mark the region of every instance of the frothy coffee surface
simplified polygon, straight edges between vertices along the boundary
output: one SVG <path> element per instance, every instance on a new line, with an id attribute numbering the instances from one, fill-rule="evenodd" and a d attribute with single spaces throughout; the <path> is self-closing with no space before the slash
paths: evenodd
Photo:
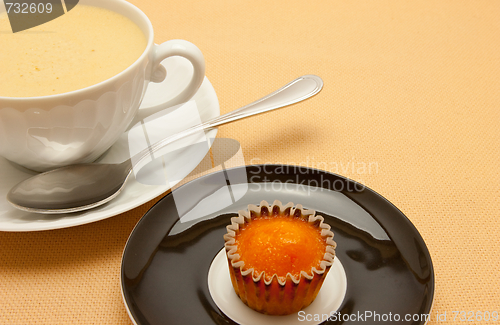
<path id="1" fill-rule="evenodd" d="M 108 79 L 124 70 L 139 58 L 146 48 L 147 42 L 145 35 L 130 19 L 106 9 L 82 5 L 78 5 L 69 12 L 45 24 L 17 33 L 12 33 L 6 12 L 0 15 L 0 96 L 13 97 L 26 97 L 43 96 L 63 93 L 87 87 Z"/>

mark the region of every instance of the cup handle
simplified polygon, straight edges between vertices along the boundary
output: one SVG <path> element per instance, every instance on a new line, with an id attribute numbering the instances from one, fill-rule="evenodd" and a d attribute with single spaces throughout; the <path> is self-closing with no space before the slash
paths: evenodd
<path id="1" fill-rule="evenodd" d="M 167 102 L 169 107 L 184 103 L 194 96 L 200 87 L 205 77 L 205 62 L 204 57 L 200 49 L 192 43 L 185 40 L 170 40 L 159 45 L 154 44 L 154 57 L 152 63 L 152 72 L 150 82 L 162 82 L 165 78 L 167 73 L 164 66 L 160 63 L 165 59 L 174 56 L 180 56 L 185 58 L 190 61 L 193 66 L 193 75 L 191 80 L 186 87 L 175 97 Z M 139 109 L 134 119 L 129 125 L 129 129 L 143 119 L 165 108 L 163 107 L 150 107 L 152 108 Z"/>

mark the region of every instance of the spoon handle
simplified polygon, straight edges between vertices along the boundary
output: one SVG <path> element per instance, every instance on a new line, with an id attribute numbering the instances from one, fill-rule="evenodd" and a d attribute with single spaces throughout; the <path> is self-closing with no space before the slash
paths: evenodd
<path id="1" fill-rule="evenodd" d="M 260 99 L 240 108 L 202 123 L 189 128 L 157 142 L 150 147 L 136 154 L 130 161 L 131 167 L 135 166 L 145 158 L 169 144 L 175 141 L 206 129 L 211 129 L 229 123 L 276 109 L 291 105 L 309 98 L 320 92 L 323 86 L 323 82 L 320 77 L 313 75 L 305 75 L 296 79 L 270 94 Z"/>

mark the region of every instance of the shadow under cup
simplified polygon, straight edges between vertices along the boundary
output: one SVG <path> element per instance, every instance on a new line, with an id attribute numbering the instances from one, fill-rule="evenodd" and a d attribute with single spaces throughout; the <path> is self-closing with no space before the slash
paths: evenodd
<path id="1" fill-rule="evenodd" d="M 36 97 L 0 97 L 0 155 L 15 163 L 36 171 L 42 171 L 77 163 L 86 163 L 94 161 L 116 142 L 119 137 L 127 128 L 136 115 L 149 81 L 160 82 L 166 77 L 166 71 L 159 63 L 167 56 L 183 54 L 157 54 L 159 46 L 153 44 L 153 27 L 147 16 L 135 6 L 123 0 L 81 0 L 78 4 L 105 8 L 127 17 L 141 29 L 147 39 L 147 45 L 142 54 L 133 64 L 118 74 L 104 81 L 82 89 L 60 94 Z M 204 72 L 204 62 L 201 76 L 193 95 L 203 80 Z M 194 81 L 194 75 L 190 86 Z"/>

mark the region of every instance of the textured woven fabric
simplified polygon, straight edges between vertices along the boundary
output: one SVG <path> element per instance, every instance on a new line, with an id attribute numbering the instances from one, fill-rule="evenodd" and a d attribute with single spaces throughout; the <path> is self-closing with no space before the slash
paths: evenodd
<path id="1" fill-rule="evenodd" d="M 500 0 L 473 1 L 449 0 L 438 1 L 402 0 L 372 1 L 282 1 L 188 1 L 132 0 L 153 22 L 156 43 L 175 38 L 190 40 L 203 51 L 207 64 L 206 74 L 216 90 L 223 113 L 255 100 L 303 74 L 316 74 L 324 78 L 325 86 L 319 95 L 299 105 L 222 127 L 218 136 L 236 139 L 241 143 L 246 163 L 288 163 L 320 168 L 341 174 L 363 183 L 389 199 L 414 223 L 428 245 L 435 266 L 436 290 L 433 312 L 472 311 L 500 311 L 500 169 L 498 165 L 500 158 Z M 136 223 L 154 202 L 97 223 L 66 229 L 29 233 L 0 233 L 0 324 L 130 324 L 121 296 L 119 277 L 121 255 L 128 236 Z M 438 324 L 434 318 L 428 324 Z"/>

